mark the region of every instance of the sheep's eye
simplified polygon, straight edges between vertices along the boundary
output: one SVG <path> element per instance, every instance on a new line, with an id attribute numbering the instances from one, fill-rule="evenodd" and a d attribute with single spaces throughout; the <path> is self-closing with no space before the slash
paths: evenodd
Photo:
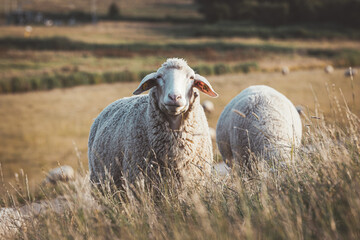
<path id="1" fill-rule="evenodd" d="M 159 75 L 155 78 L 160 79 L 163 77 L 160 75 Z"/>
<path id="2" fill-rule="evenodd" d="M 194 80 L 194 76 L 191 76 L 190 79 L 193 80 Z"/>

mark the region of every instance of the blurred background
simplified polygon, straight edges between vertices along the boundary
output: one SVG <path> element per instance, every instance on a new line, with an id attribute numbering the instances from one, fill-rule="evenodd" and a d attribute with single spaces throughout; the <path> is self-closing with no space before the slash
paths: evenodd
<path id="1" fill-rule="evenodd" d="M 360 112 L 360 82 L 356 70 L 360 65 L 360 1 L 354 0 L 149 0 L 0 0 L 0 162 L 1 166 L 0 193 L 12 188 L 7 184 L 16 182 L 22 172 L 27 174 L 31 188 L 41 181 L 48 169 L 67 164 L 77 168 L 82 165 L 87 169 L 87 142 L 89 130 L 94 118 L 110 103 L 121 97 L 130 96 L 143 76 L 155 70 L 169 57 L 185 58 L 190 66 L 209 80 L 221 97 L 211 100 L 216 108 L 208 117 L 210 127 L 215 128 L 217 120 L 224 106 L 243 89 L 251 85 L 266 84 L 285 94 L 296 105 L 301 106 L 306 113 L 317 118 L 333 119 L 345 116 L 332 114 L 331 109 L 339 107 L 338 103 L 345 101 L 357 116 Z M 209 100 L 205 95 L 201 95 L 202 101 Z M 308 123 L 303 119 L 304 126 Z"/>

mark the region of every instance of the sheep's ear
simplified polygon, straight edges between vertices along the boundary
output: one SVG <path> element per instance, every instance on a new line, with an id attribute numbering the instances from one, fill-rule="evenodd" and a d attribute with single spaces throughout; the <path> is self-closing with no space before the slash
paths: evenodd
<path id="1" fill-rule="evenodd" d="M 193 86 L 194 87 L 198 89 L 202 92 L 210 96 L 215 98 L 218 97 L 218 94 L 214 91 L 212 87 L 206 78 L 198 74 L 195 74 L 195 76 Z"/>
<path id="2" fill-rule="evenodd" d="M 135 95 L 141 94 L 141 93 L 150 89 L 156 85 L 156 76 L 157 76 L 156 72 L 152 73 L 151 73 L 144 77 L 138 87 L 133 93 Z"/>

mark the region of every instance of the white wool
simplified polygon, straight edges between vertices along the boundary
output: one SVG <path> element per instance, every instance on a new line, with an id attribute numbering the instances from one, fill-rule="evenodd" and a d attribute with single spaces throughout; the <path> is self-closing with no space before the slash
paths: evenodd
<path id="1" fill-rule="evenodd" d="M 301 119 L 294 105 L 282 94 L 270 87 L 261 85 L 259 86 L 252 86 L 244 90 L 233 99 L 230 102 L 223 111 L 218 121 L 216 132 L 217 144 L 224 161 L 241 164 L 247 161 L 251 152 L 268 160 L 275 158 L 278 159 L 289 157 L 293 147 L 297 148 L 301 144 L 302 128 Z"/>
<path id="2" fill-rule="evenodd" d="M 176 172 L 182 180 L 189 182 L 201 179 L 205 175 L 210 173 L 213 159 L 211 140 L 207 121 L 199 99 L 199 91 L 194 87 L 187 88 L 182 100 L 187 97 L 189 105 L 184 108 L 185 110 L 177 115 L 181 121 L 169 121 L 172 117 L 161 104 L 165 101 L 159 98 L 159 93 L 165 92 L 162 84 L 150 85 L 157 81 L 169 82 L 174 81 L 179 85 L 174 84 L 171 90 L 177 92 L 176 86 L 183 86 L 181 82 L 192 83 L 195 76 L 200 78 L 209 85 L 206 79 L 195 74 L 184 59 L 170 58 L 156 72 L 148 75 L 143 79 L 138 88 L 134 93 L 139 94 L 151 87 L 149 94 L 120 99 L 111 104 L 102 111 L 96 119 L 91 127 L 88 146 L 89 165 L 91 182 L 102 183 L 106 177 L 112 178 L 117 186 L 122 187 L 125 178 L 130 184 L 139 179 L 143 179 L 145 175 L 153 181 L 158 169 L 165 175 L 166 168 Z M 165 74 L 167 70 L 172 74 Z M 174 129 L 171 124 L 176 125 Z"/>

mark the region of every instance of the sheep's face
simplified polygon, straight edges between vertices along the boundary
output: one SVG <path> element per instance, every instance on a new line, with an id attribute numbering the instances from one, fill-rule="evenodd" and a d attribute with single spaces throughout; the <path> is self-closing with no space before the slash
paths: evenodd
<path id="1" fill-rule="evenodd" d="M 195 75 L 194 71 L 190 68 L 185 70 L 185 69 L 180 70 L 175 68 L 168 69 L 164 71 L 159 72 L 157 76 L 157 93 L 159 108 L 164 112 L 170 115 L 178 115 L 184 112 L 186 112 L 193 97 L 194 92 L 192 87 Z"/>
<path id="2" fill-rule="evenodd" d="M 157 72 L 147 75 L 142 81 L 139 86 L 135 91 L 134 94 L 139 94 L 156 86 L 156 91 L 159 107 L 165 114 L 177 116 L 187 111 L 194 98 L 195 91 L 193 89 L 194 87 L 214 98 L 218 95 L 216 93 L 212 88 L 209 82 L 203 77 L 197 74 L 188 66 L 184 60 L 178 59 L 168 59 Z"/>

